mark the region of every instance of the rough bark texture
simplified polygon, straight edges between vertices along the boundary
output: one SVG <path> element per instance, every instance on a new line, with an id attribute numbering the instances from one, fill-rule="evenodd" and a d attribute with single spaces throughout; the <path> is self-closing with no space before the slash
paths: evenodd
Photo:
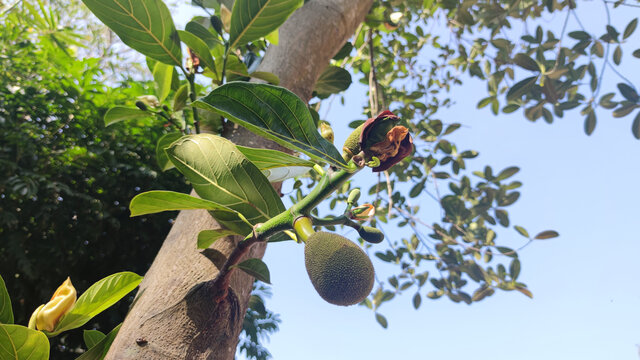
<path id="1" fill-rule="evenodd" d="M 233 359 L 252 287 L 253 278 L 239 271 L 233 272 L 229 297 L 217 304 L 211 300 L 218 289 L 213 288 L 211 281 L 240 238 L 232 237 L 216 241 L 212 247 L 203 251 L 196 248 L 196 237 L 201 230 L 220 228 L 206 211 L 191 210 L 181 212 L 140 287 L 139 294 L 106 358 L 113 359 Z M 353 33 L 371 6 L 372 0 L 311 0 L 292 15 L 280 29 L 279 46 L 270 46 L 258 70 L 275 73 L 280 79 L 280 85 L 289 89 L 306 101 L 311 97 L 313 85 L 330 59 Z M 274 148 L 274 144 L 234 126 L 225 135 L 235 143 L 248 146 Z M 265 245 L 254 245 L 246 257 L 263 257 Z"/>

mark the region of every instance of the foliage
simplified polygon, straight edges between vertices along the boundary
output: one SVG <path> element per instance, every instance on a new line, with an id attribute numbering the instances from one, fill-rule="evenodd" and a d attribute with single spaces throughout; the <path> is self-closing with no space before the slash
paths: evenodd
<path id="1" fill-rule="evenodd" d="M 12 295 L 16 323 L 26 323 L 31 313 L 62 279 L 71 276 L 80 291 L 106 275 L 126 268 L 141 274 L 146 271 L 170 226 L 171 213 L 146 219 L 130 218 L 127 204 L 140 190 L 151 186 L 186 190 L 187 186 L 172 173 L 162 174 L 151 160 L 155 158 L 155 143 L 164 132 L 163 127 L 133 128 L 118 125 L 104 129 L 101 116 L 111 104 L 121 103 L 149 91 L 145 83 L 123 82 L 120 88 L 112 88 L 101 82 L 102 71 L 99 60 L 90 58 L 79 60 L 66 54 L 55 42 L 41 41 L 40 33 L 25 19 L 13 13 L 5 18 L 0 30 L 0 176 L 0 270 Z M 124 304 L 99 317 L 89 325 L 109 330 L 122 320 L 128 307 Z M 56 358 L 66 358 L 61 352 L 77 351 L 81 343 L 77 333 L 61 337 L 52 350 Z"/>

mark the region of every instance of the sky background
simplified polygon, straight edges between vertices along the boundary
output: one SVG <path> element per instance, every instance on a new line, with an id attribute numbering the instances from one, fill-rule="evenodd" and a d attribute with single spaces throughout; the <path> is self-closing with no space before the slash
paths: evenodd
<path id="1" fill-rule="evenodd" d="M 281 316 L 280 330 L 265 344 L 276 360 L 303 359 L 398 359 L 409 358 L 501 360 L 524 359 L 639 359 L 640 331 L 640 256 L 639 216 L 640 142 L 630 134 L 632 116 L 616 120 L 608 110 L 598 109 L 598 124 L 592 136 L 584 135 L 583 118 L 576 110 L 550 125 L 540 120 L 533 124 L 520 112 L 495 117 L 488 108 L 477 110 L 476 103 L 487 94 L 485 84 L 465 77 L 463 85 L 452 89 L 455 106 L 440 111 L 437 117 L 446 123 L 459 122 L 464 126 L 450 138 L 463 150 L 472 149 L 479 151 L 480 157 L 467 162 L 468 174 L 489 164 L 496 171 L 514 165 L 522 169 L 513 179 L 523 182 L 520 199 L 508 209 L 512 225 L 523 225 L 532 235 L 551 228 L 561 233 L 559 238 L 535 242 L 519 253 L 522 269 L 519 279 L 533 291 L 534 298 L 530 299 L 519 293 L 498 291 L 492 296 L 470 306 L 443 298 L 434 301 L 424 297 L 420 310 L 413 310 L 412 290 L 383 305 L 379 311 L 389 320 L 388 330 L 379 326 L 372 311 L 362 306 L 342 307 L 328 304 L 318 296 L 308 279 L 304 265 L 303 247 L 290 242 L 270 244 L 264 259 L 271 271 L 273 297 L 267 300 L 267 307 Z M 365 87 L 355 81 L 345 95 L 345 105 L 334 100 L 328 113 L 320 111 L 324 118 L 332 122 L 336 135 L 336 144 L 341 144 L 348 134 L 347 123 L 364 117 L 360 111 L 367 101 Z M 604 33 L 604 8 L 601 2 L 583 1 L 580 17 L 590 33 Z M 634 83 L 638 82 L 638 60 L 628 54 L 640 45 L 640 30 L 628 40 L 621 70 Z M 515 249 L 526 241 L 511 229 L 498 231 L 498 240 Z M 620 31 L 634 17 L 640 15 L 640 9 L 628 8 L 613 12 Z M 411 234 L 408 227 L 400 229 L 387 226 L 384 231 L 396 241 Z M 613 90 L 619 79 L 612 71 L 606 71 L 603 94 Z M 437 204 L 425 195 L 414 201 L 438 216 Z M 545 16 L 542 26 L 561 27 L 564 16 Z M 384 278 L 389 275 L 389 268 L 374 258 L 377 275 Z M 375 180 L 359 175 L 354 180 L 366 190 Z M 354 231 L 343 234 L 355 240 Z M 568 29 L 575 29 L 576 23 L 572 20 Z M 429 224 L 438 219 L 424 219 Z"/>

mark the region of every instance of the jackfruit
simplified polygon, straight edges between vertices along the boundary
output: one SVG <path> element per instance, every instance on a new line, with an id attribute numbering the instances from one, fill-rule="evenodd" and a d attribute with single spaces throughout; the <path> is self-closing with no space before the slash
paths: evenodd
<path id="1" fill-rule="evenodd" d="M 305 265 L 312 284 L 321 297 L 328 302 L 337 305 L 347 306 L 359 303 L 367 297 L 371 291 L 374 283 L 374 270 L 371 261 L 361 248 L 343 236 L 326 232 L 316 232 L 307 239 L 305 247 Z"/>

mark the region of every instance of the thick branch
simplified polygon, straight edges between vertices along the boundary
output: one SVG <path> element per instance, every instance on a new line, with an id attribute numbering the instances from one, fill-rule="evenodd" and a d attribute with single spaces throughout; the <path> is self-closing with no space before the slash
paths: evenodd
<path id="1" fill-rule="evenodd" d="M 108 354 L 106 359 L 233 359 L 238 339 L 252 286 L 253 278 L 241 272 L 232 272 L 228 297 L 217 304 L 212 299 L 217 290 L 212 282 L 222 265 L 242 238 L 232 237 L 216 241 L 212 247 L 200 252 L 196 247 L 196 238 L 199 231 L 219 227 L 206 211 L 182 211 L 178 216 L 174 225 L 141 285 L 138 296 Z M 273 73 L 279 76 L 281 85 L 288 88 L 306 101 L 310 98 L 315 82 L 331 57 L 340 49 L 370 8 L 372 0 L 312 0 L 294 13 L 280 29 L 280 44 L 269 48 L 259 70 Z M 227 133 L 229 139 L 239 144 L 256 147 L 274 147 L 259 137 L 247 134 L 244 129 L 234 128 Z M 256 244 L 249 249 L 245 257 L 263 257 L 265 244 Z"/>

